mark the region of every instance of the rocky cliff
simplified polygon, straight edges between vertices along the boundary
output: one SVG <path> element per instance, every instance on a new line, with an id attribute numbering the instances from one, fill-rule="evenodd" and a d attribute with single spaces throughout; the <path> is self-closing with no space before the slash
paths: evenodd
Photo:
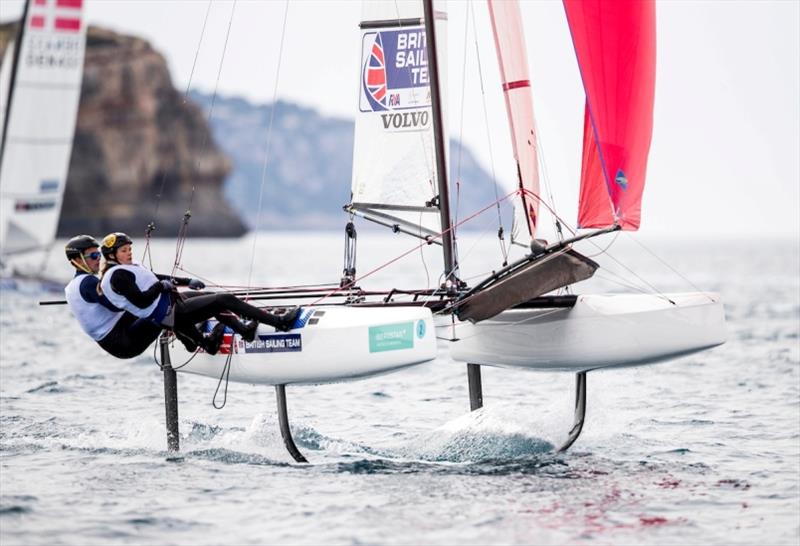
<path id="1" fill-rule="evenodd" d="M 230 162 L 217 146 L 202 112 L 174 88 L 164 58 L 144 40 L 91 26 L 88 30 L 83 82 L 76 130 L 58 236 L 69 236 L 82 231 L 98 235 L 119 230 L 140 235 L 152 220 L 157 225 L 154 236 L 173 237 L 177 234 L 185 212 L 191 208 L 190 234 L 197 236 L 239 236 L 247 229 L 222 196 L 222 185 L 231 168 Z M 13 36 L 15 25 L 3 25 L 0 36 Z"/>

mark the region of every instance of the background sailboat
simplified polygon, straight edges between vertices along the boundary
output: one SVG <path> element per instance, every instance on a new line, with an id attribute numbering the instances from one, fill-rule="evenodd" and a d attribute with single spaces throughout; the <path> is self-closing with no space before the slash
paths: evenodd
<path id="1" fill-rule="evenodd" d="M 40 276 L 47 252 L 55 237 L 67 175 L 80 96 L 86 37 L 86 26 L 82 19 L 83 0 L 52 0 L 47 2 L 28 0 L 25 4 L 24 13 L 15 41 L 6 48 L 0 75 L 0 120 L 2 127 L 0 142 L 0 261 L 4 276 Z"/>

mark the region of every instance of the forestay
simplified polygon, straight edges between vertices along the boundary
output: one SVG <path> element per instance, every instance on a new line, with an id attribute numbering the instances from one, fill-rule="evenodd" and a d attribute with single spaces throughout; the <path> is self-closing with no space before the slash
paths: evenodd
<path id="1" fill-rule="evenodd" d="M 362 14 L 361 33 L 361 57 L 359 69 L 359 99 L 356 117 L 350 211 L 361 212 L 368 217 L 424 237 L 440 234 L 441 224 L 436 198 L 438 193 L 434 152 L 433 120 L 425 33 L 420 2 L 365 2 Z M 444 14 L 437 11 L 436 20 L 439 44 L 446 43 Z M 446 88 L 446 75 L 440 71 L 442 88 Z M 439 45 L 440 56 L 445 56 Z"/>
<path id="2" fill-rule="evenodd" d="M 5 56 L 3 70 L 8 82 L 8 93 L 2 93 L 3 131 L 0 149 L 0 255 L 38 249 L 52 242 L 57 226 L 70 157 L 80 94 L 84 57 L 86 28 L 82 18 L 82 0 L 30 0 L 26 9 L 22 32 L 21 49 L 15 61 L 11 53 Z M 16 67 L 13 73 L 9 62 Z"/>
<path id="3" fill-rule="evenodd" d="M 655 6 L 653 0 L 616 0 L 612 2 L 597 0 L 563 0 L 586 94 L 582 172 L 578 223 L 581 228 L 605 227 L 617 223 L 625 230 L 637 230 L 640 223 L 641 200 L 645 181 L 647 159 L 652 135 L 655 79 Z"/>
<path id="4" fill-rule="evenodd" d="M 538 221 L 539 197 L 539 180 L 537 146 L 531 89 L 522 19 L 517 0 L 488 0 L 488 7 L 491 20 L 512 142 L 514 156 L 517 168 L 517 188 L 522 191 L 515 196 L 514 205 L 515 214 L 512 232 L 512 241 L 520 241 L 527 245 L 535 235 Z"/>

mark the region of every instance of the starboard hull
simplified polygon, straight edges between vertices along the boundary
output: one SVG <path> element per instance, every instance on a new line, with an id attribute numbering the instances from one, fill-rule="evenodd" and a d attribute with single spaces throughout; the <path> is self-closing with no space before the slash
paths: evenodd
<path id="1" fill-rule="evenodd" d="M 330 306 L 304 309 L 297 328 L 285 333 L 260 324 L 255 342 L 247 343 L 238 335 L 228 334 L 221 353 L 213 356 L 200 352 L 193 357 L 176 342 L 171 349 L 173 364 L 178 371 L 218 378 L 222 376 L 226 360 L 231 356 L 229 381 L 263 385 L 315 384 L 339 382 L 380 374 L 434 359 L 437 353 L 436 337 L 430 309 L 423 307 L 406 307 L 398 308 Z M 191 358 L 185 366 L 179 366 Z"/>
<path id="2" fill-rule="evenodd" d="M 458 323 L 455 328 L 456 341 L 451 342 L 450 354 L 453 359 L 475 364 L 543 370 L 580 372 L 602 368 L 634 366 L 657 363 L 700 351 L 724 343 L 726 338 L 724 311 L 720 296 L 713 293 L 685 293 L 660 295 L 580 295 L 572 308 L 517 308 L 505 311 L 491 319 L 475 323 Z"/>

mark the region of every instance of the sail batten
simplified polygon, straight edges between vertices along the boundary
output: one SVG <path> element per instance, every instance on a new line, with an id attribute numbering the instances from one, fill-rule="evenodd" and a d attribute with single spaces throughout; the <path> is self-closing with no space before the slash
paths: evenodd
<path id="1" fill-rule="evenodd" d="M 521 14 L 517 0 L 488 0 L 488 5 L 492 27 L 511 136 L 513 153 L 517 164 L 517 186 L 520 191 L 514 200 L 515 217 L 512 232 L 512 241 L 525 240 L 526 245 L 535 235 L 538 221 L 539 199 L 539 178 L 535 128 L 531 88 Z"/>
<path id="2" fill-rule="evenodd" d="M 610 3 L 599 0 L 563 0 L 586 96 L 578 226 L 582 228 L 601 228 L 616 224 L 627 230 L 637 230 L 641 220 L 641 200 L 645 182 L 647 161 L 652 134 L 655 85 L 655 5 L 653 0 L 616 0 Z"/>

